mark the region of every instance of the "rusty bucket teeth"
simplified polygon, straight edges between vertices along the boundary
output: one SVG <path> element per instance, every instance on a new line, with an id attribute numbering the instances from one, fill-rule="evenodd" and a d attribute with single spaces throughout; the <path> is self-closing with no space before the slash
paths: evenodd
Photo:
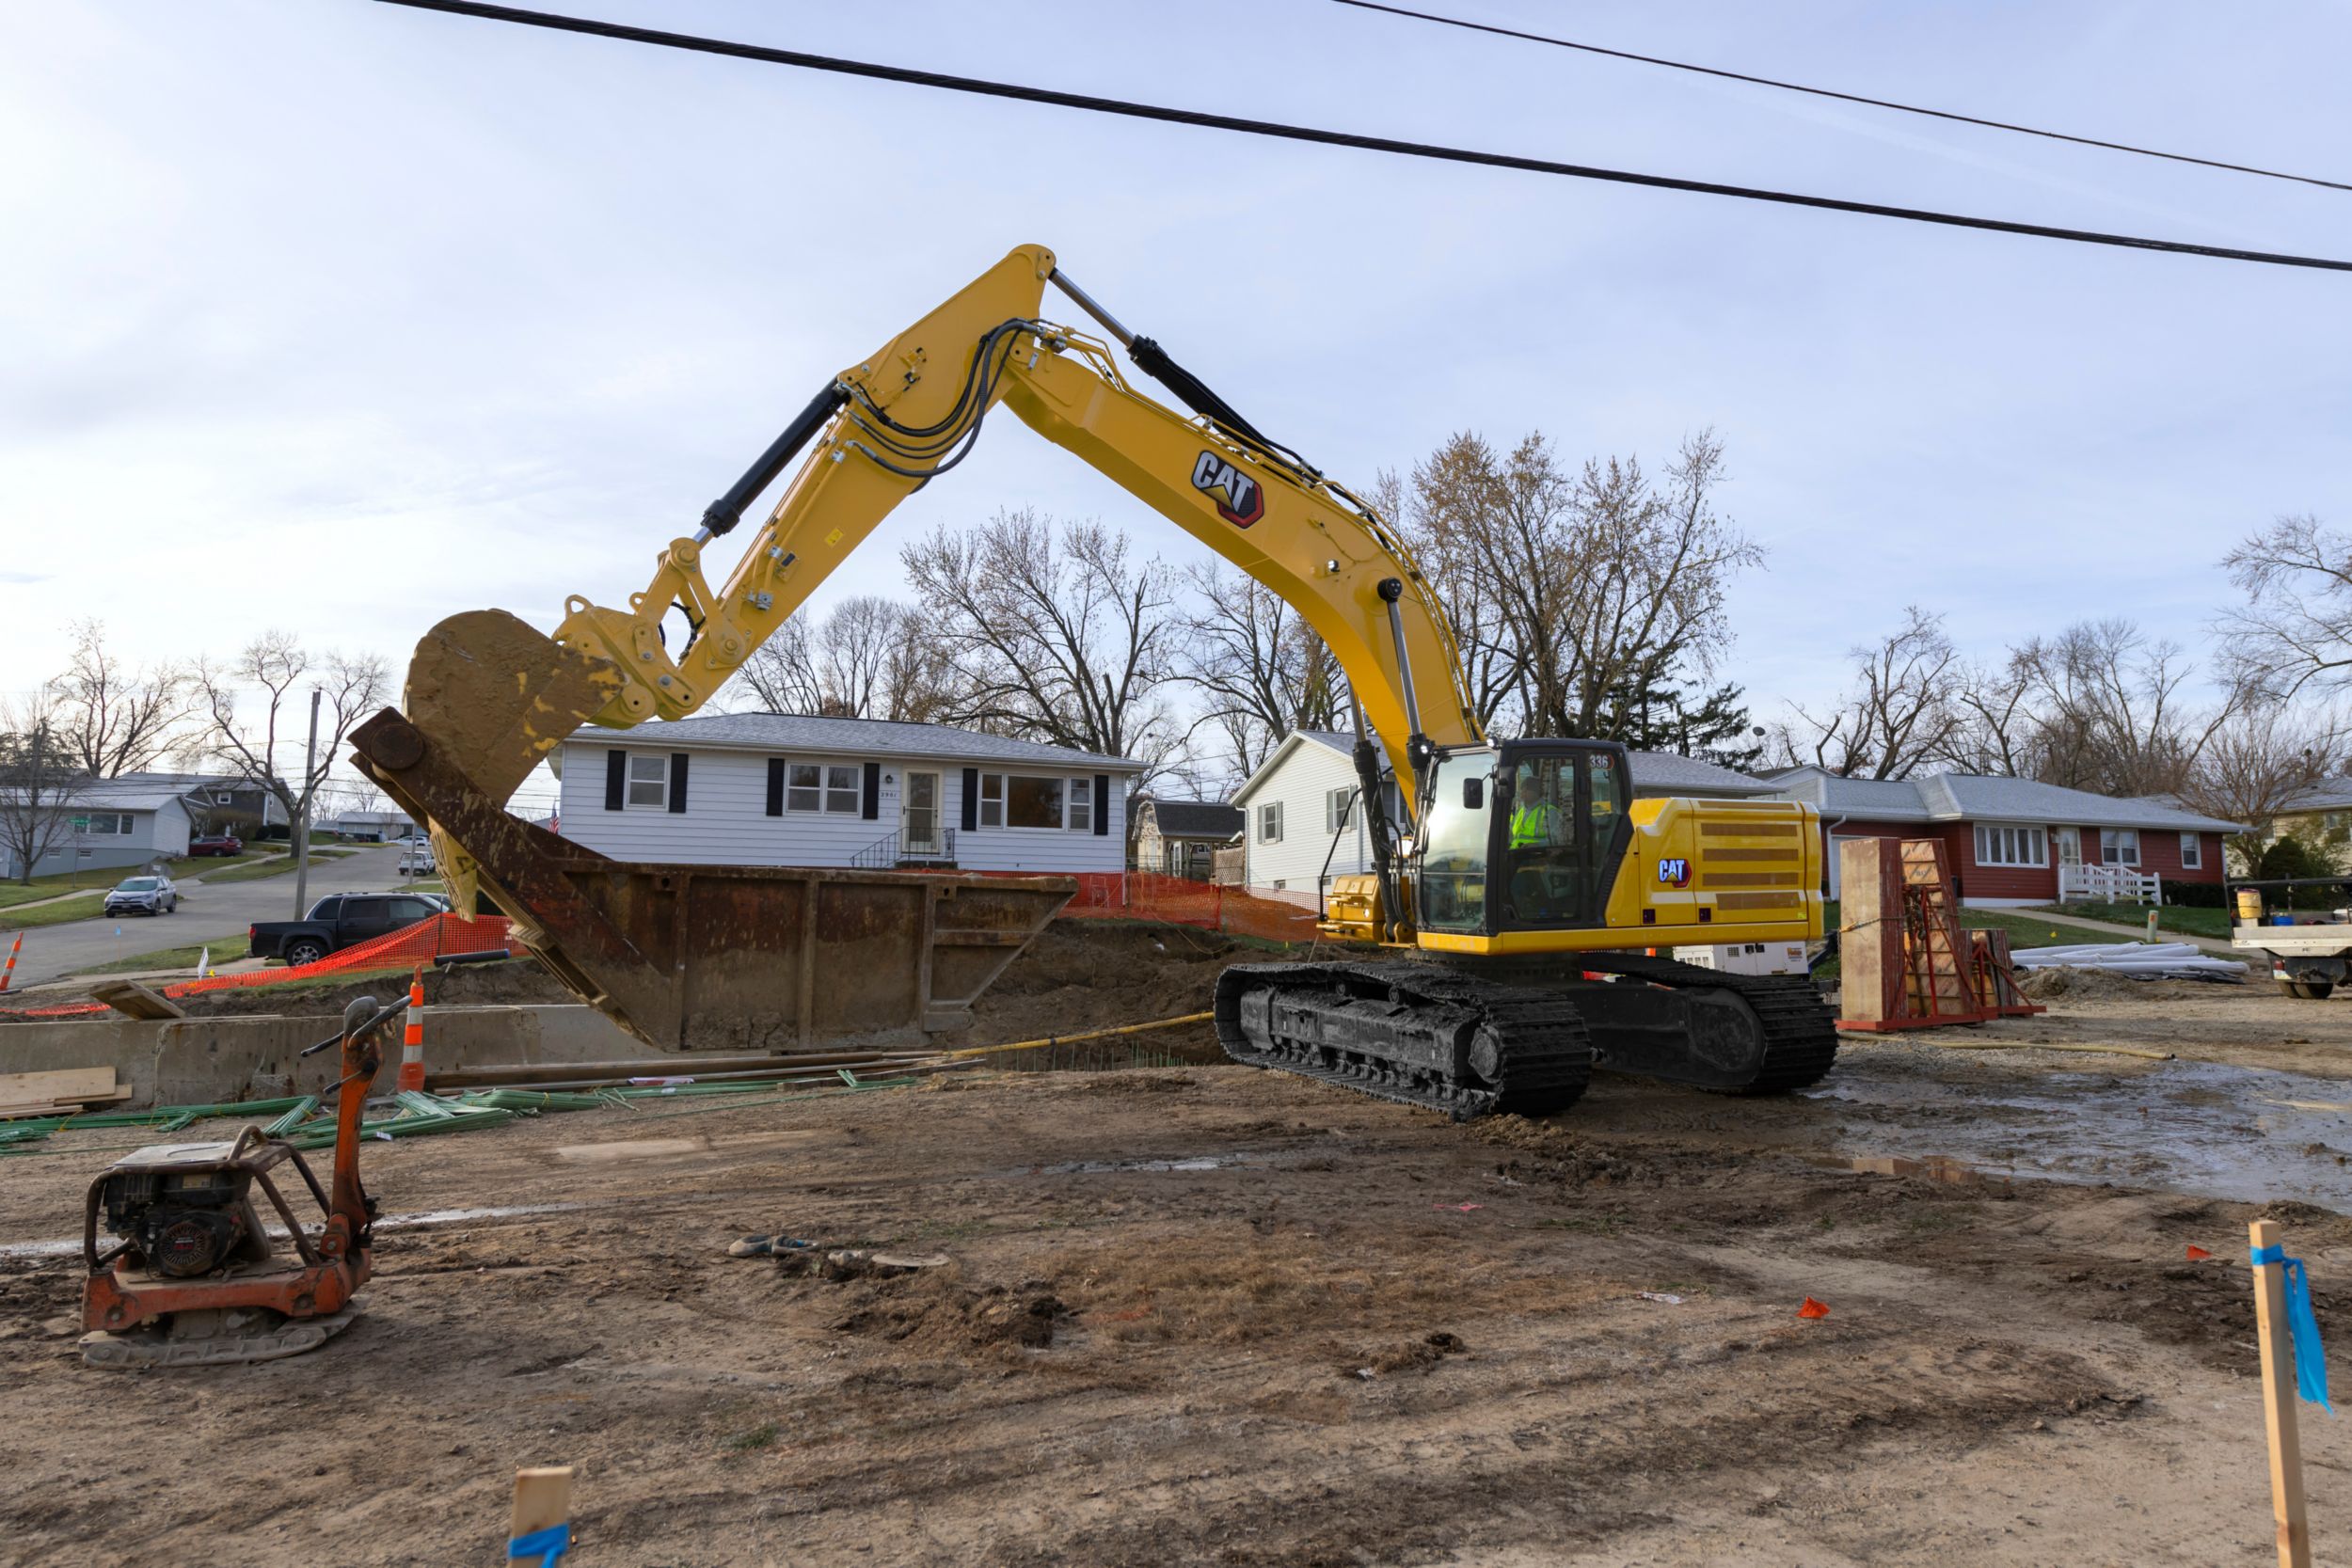
<path id="1" fill-rule="evenodd" d="M 495 610 L 463 612 L 439 622 L 420 641 L 409 666 L 403 704 L 407 719 L 434 739 L 484 795 L 502 804 L 554 748 L 614 698 L 623 685 L 619 671 L 608 660 L 561 645 L 509 612 Z M 453 909 L 471 910 L 478 882 L 473 858 L 435 823 L 430 833 Z"/>

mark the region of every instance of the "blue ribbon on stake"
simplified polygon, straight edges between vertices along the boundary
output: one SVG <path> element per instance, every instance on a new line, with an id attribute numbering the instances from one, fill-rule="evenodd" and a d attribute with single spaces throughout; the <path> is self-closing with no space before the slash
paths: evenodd
<path id="1" fill-rule="evenodd" d="M 2282 1244 L 2249 1249 L 2250 1261 L 2256 1268 L 2269 1263 L 2283 1267 L 2287 1312 L 2298 1392 L 2304 1401 L 2317 1404 L 2333 1414 L 2328 1396 L 2327 1370 L 2304 1259 L 2284 1255 Z"/>
<path id="2" fill-rule="evenodd" d="M 523 1536 L 510 1538 L 507 1554 L 509 1560 L 537 1559 L 540 1568 L 557 1568 L 558 1561 L 566 1552 L 571 1543 L 568 1523 L 560 1523 Z"/>

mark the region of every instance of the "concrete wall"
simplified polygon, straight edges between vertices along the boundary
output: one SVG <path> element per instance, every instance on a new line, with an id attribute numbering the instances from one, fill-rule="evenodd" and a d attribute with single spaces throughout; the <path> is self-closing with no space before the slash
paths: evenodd
<path id="1" fill-rule="evenodd" d="M 120 1108 L 225 1102 L 326 1092 L 342 1074 L 333 1047 L 305 1060 L 297 1053 L 334 1029 L 331 1018 L 266 1015 L 154 1022 L 120 1018 L 0 1024 L 0 1072 L 112 1066 L 134 1093 Z M 424 1031 L 428 1072 L 469 1066 L 645 1060 L 651 1071 L 691 1073 L 692 1055 L 653 1053 L 593 1008 L 579 1005 L 435 1006 L 427 1010 Z M 392 1092 L 399 1057 L 397 1024 L 374 1091 Z"/>

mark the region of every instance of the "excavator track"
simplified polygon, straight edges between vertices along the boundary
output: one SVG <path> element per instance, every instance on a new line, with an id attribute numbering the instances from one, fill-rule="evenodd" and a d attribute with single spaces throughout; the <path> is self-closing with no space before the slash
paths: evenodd
<path id="1" fill-rule="evenodd" d="M 1566 1109 L 1582 1095 L 1595 1054 L 1573 998 L 1566 992 L 1508 985 L 1422 962 L 1239 965 L 1225 969 L 1218 982 L 1215 1014 L 1220 1043 L 1234 1061 L 1336 1084 L 1385 1099 L 1448 1112 L 1457 1121 L 1495 1113 L 1549 1117 Z"/>
<path id="2" fill-rule="evenodd" d="M 1807 974 L 1747 976 L 1636 953 L 1609 951 L 1503 960 L 1481 967 L 1481 974 L 1530 989 L 1556 990 L 1579 1002 L 1601 1069 L 1654 1077 L 1722 1093 L 1759 1096 L 1789 1092 L 1817 1083 L 1832 1069 L 1839 1044 L 1833 1013 Z M 1585 979 L 1587 974 L 1613 975 L 1613 981 Z"/>

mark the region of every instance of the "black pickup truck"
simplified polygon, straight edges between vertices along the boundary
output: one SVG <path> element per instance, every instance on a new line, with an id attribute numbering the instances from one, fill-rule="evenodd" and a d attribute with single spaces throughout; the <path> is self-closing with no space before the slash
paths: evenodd
<path id="1" fill-rule="evenodd" d="M 447 911 L 441 901 L 420 895 L 345 894 L 322 897 L 312 906 L 306 920 L 255 923 L 248 930 L 249 951 L 254 958 L 284 959 L 291 966 L 314 963 L 328 954 L 382 936 Z"/>

